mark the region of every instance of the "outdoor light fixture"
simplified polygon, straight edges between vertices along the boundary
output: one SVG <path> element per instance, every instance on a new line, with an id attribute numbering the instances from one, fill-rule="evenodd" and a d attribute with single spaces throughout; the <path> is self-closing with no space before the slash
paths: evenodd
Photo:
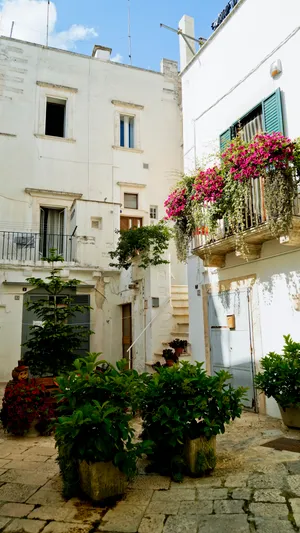
<path id="1" fill-rule="evenodd" d="M 281 73 L 282 73 L 282 65 L 281 60 L 277 59 L 279 60 L 277 60 L 271 64 L 270 73 L 273 78 L 274 78 Z"/>

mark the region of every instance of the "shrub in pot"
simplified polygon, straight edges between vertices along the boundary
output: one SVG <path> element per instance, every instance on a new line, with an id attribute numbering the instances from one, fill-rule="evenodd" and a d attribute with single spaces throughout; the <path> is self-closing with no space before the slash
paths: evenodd
<path id="1" fill-rule="evenodd" d="M 174 349 L 177 356 L 178 357 L 186 350 L 187 346 L 187 342 L 188 341 L 177 338 L 175 339 L 169 343 L 170 348 Z"/>
<path id="2" fill-rule="evenodd" d="M 74 371 L 57 379 L 60 391 L 57 395 L 59 402 L 59 415 L 55 435 L 58 452 L 58 459 L 64 483 L 64 494 L 68 497 L 78 494 L 80 487 L 93 501 L 100 501 L 121 494 L 125 491 L 127 480 L 133 476 L 136 470 L 136 460 L 142 453 L 150 453 L 150 442 L 134 442 L 134 431 L 130 424 L 133 418 L 140 394 L 150 376 L 146 375 L 139 376 L 136 371 L 124 370 L 126 363 L 119 363 L 116 368 L 104 361 L 97 362 L 98 354 L 89 354 L 86 358 L 75 360 Z"/>
<path id="3" fill-rule="evenodd" d="M 43 385 L 38 384 L 35 379 L 31 380 L 11 381 L 6 386 L 2 404 L 1 419 L 4 429 L 11 434 L 21 436 L 27 433 L 32 429 L 41 434 L 49 434 L 53 426 L 53 420 L 55 415 L 55 411 L 48 400 L 46 390 Z"/>
<path id="4" fill-rule="evenodd" d="M 300 343 L 293 341 L 290 335 L 284 336 L 285 343 L 281 354 L 271 352 L 260 361 L 263 372 L 258 373 L 255 379 L 255 383 L 258 389 L 265 393 L 268 398 L 273 397 L 277 402 L 279 406 L 284 423 L 289 427 L 300 428 Z"/>
<path id="5" fill-rule="evenodd" d="M 173 349 L 164 349 L 163 352 L 163 358 L 165 359 L 167 367 L 168 366 L 172 366 L 176 363 L 178 362 L 178 357 L 174 351 Z"/>
<path id="6" fill-rule="evenodd" d="M 141 403 L 141 414 L 143 418 L 143 438 L 153 440 L 154 444 L 151 469 L 166 475 L 172 475 L 174 480 L 181 481 L 185 473 L 196 476 L 200 476 L 214 469 L 216 463 L 215 442 L 216 435 L 225 431 L 225 425 L 235 418 L 240 417 L 242 410 L 242 403 L 245 392 L 244 388 L 233 389 L 229 382 L 230 374 L 225 371 L 221 371 L 212 377 L 207 374 L 200 363 L 193 365 L 187 362 L 183 362 L 170 368 L 165 367 L 159 368 L 147 385 Z"/>

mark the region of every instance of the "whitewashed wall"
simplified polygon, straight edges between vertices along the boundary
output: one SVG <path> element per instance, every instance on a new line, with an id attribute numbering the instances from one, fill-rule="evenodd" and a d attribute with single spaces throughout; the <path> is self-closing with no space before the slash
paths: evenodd
<path id="1" fill-rule="evenodd" d="M 300 5 L 298 0 L 286 0 L 283 5 L 281 0 L 241 0 L 236 8 L 182 73 L 184 150 L 185 171 L 193 170 L 197 164 L 209 164 L 212 155 L 219 151 L 219 136 L 241 117 L 277 89 L 281 88 L 285 133 L 292 138 L 300 137 L 300 111 L 298 91 L 298 73 L 295 59 L 300 48 Z M 290 333 L 296 341 L 300 341 L 300 312 L 295 310 L 293 295 L 300 293 L 299 250 L 280 246 L 276 240 L 263 244 L 260 260 L 247 263 L 230 254 L 226 259 L 226 266 L 222 269 L 203 269 L 202 286 L 213 283 L 254 275 L 256 280 L 253 290 L 253 319 L 255 323 L 255 356 L 257 369 L 259 360 L 271 350 L 280 351 L 283 345 L 283 335 Z M 202 296 L 197 295 L 196 286 L 199 259 L 190 256 L 188 267 L 190 313 L 190 335 L 194 360 L 205 361 Z M 270 74 L 270 65 L 279 58 L 282 63 L 283 73 L 273 80 Z M 267 413 L 273 416 L 280 416 L 277 406 L 273 400 L 267 400 Z"/>
<path id="2" fill-rule="evenodd" d="M 137 337 L 152 316 L 152 309 L 144 313 L 144 299 L 161 294 L 162 300 L 170 285 L 169 267 L 162 268 L 164 273 L 157 285 L 153 280 L 158 274 L 150 272 L 151 284 L 143 281 L 138 292 L 127 289 L 132 277 L 131 272 L 121 274 L 109 266 L 109 252 L 117 244 L 120 214 L 143 217 L 143 224 L 149 224 L 149 205 L 157 205 L 159 219 L 164 216 L 163 202 L 182 171 L 182 125 L 180 103 L 180 85 L 176 62 L 163 59 L 160 72 L 149 71 L 77 54 L 1 37 L 0 42 L 1 71 L 0 108 L 0 149 L 1 171 L 0 206 L 0 231 L 16 231 L 39 232 L 40 205 L 64 208 L 67 218 L 64 231 L 70 235 L 76 227 L 74 246 L 76 250 L 76 263 L 67 265 L 70 277 L 76 277 L 82 281 L 81 292 L 91 294 L 91 328 L 96 332 L 91 338 L 91 350 L 102 352 L 104 357 L 114 362 L 122 357 L 122 303 L 133 303 L 133 339 Z M 22 285 L 29 275 L 44 277 L 47 273 L 41 263 L 3 261 L 0 256 L 0 382 L 7 380 L 20 355 L 23 295 Z M 46 96 L 67 98 L 66 138 L 51 138 L 44 136 Z M 119 149 L 119 116 L 123 111 L 135 116 L 136 150 Z M 159 343 L 159 332 L 154 327 L 148 341 L 144 335 L 134 348 L 134 360 L 143 371 L 145 359 L 152 359 L 151 349 Z M 174 251 L 170 250 L 173 268 L 173 283 L 181 284 L 186 282 L 186 269 L 178 264 Z M 139 193 L 139 209 L 135 212 L 123 208 L 125 192 Z M 90 224 L 93 218 L 101 218 L 101 229 L 93 229 Z M 14 285 L 2 284 L 9 279 L 13 279 Z"/>

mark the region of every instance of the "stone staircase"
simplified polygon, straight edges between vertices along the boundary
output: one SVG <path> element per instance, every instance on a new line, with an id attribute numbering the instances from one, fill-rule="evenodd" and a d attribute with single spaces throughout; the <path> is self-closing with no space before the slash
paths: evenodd
<path id="1" fill-rule="evenodd" d="M 151 366 L 156 362 L 161 362 L 162 364 L 165 362 L 162 356 L 162 351 L 169 347 L 169 342 L 175 338 L 179 338 L 183 340 L 189 341 L 189 314 L 188 291 L 188 287 L 185 285 L 171 285 L 171 303 L 173 320 L 172 321 L 172 327 L 170 333 L 169 338 L 162 342 L 161 351 L 154 353 L 153 361 L 147 363 L 147 366 Z M 188 342 L 187 351 L 180 356 L 180 360 L 190 360 L 189 345 Z"/>

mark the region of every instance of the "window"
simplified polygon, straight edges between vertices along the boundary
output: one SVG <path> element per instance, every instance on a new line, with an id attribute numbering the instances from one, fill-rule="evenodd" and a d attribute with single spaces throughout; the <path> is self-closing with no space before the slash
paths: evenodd
<path id="1" fill-rule="evenodd" d="M 48 257 L 51 249 L 55 249 L 59 254 L 63 254 L 64 229 L 65 217 L 65 213 L 64 209 L 57 209 L 44 207 L 40 207 L 40 246 L 39 246 L 41 257 Z"/>
<path id="2" fill-rule="evenodd" d="M 65 138 L 65 130 L 66 108 L 66 100 L 53 98 L 48 97 L 46 103 L 46 110 L 45 131 L 45 135 L 58 137 Z"/>
<path id="3" fill-rule="evenodd" d="M 120 219 L 120 229 L 123 230 L 129 230 L 129 229 L 142 227 L 143 223 L 143 219 L 142 218 L 130 217 L 121 216 Z"/>
<path id="4" fill-rule="evenodd" d="M 242 139 L 248 142 L 258 133 L 263 132 L 269 133 L 276 132 L 284 133 L 281 97 L 281 92 L 279 88 L 276 91 L 241 118 L 220 136 L 220 148 L 222 153 L 225 150 L 226 146 L 230 140 L 236 137 L 239 131 L 240 132 Z"/>
<path id="5" fill-rule="evenodd" d="M 121 115 L 120 118 L 120 145 L 121 147 L 130 148 L 134 148 L 134 117 L 131 117 L 127 115 Z"/>
<path id="6" fill-rule="evenodd" d="M 102 218 L 92 218 L 91 221 L 91 228 L 94 229 L 98 229 L 98 230 L 102 229 Z"/>
<path id="7" fill-rule="evenodd" d="M 157 219 L 158 217 L 158 206 L 150 206 L 150 219 Z"/>
<path id="8" fill-rule="evenodd" d="M 131 209 L 138 209 L 138 194 L 124 193 L 124 208 Z"/>

